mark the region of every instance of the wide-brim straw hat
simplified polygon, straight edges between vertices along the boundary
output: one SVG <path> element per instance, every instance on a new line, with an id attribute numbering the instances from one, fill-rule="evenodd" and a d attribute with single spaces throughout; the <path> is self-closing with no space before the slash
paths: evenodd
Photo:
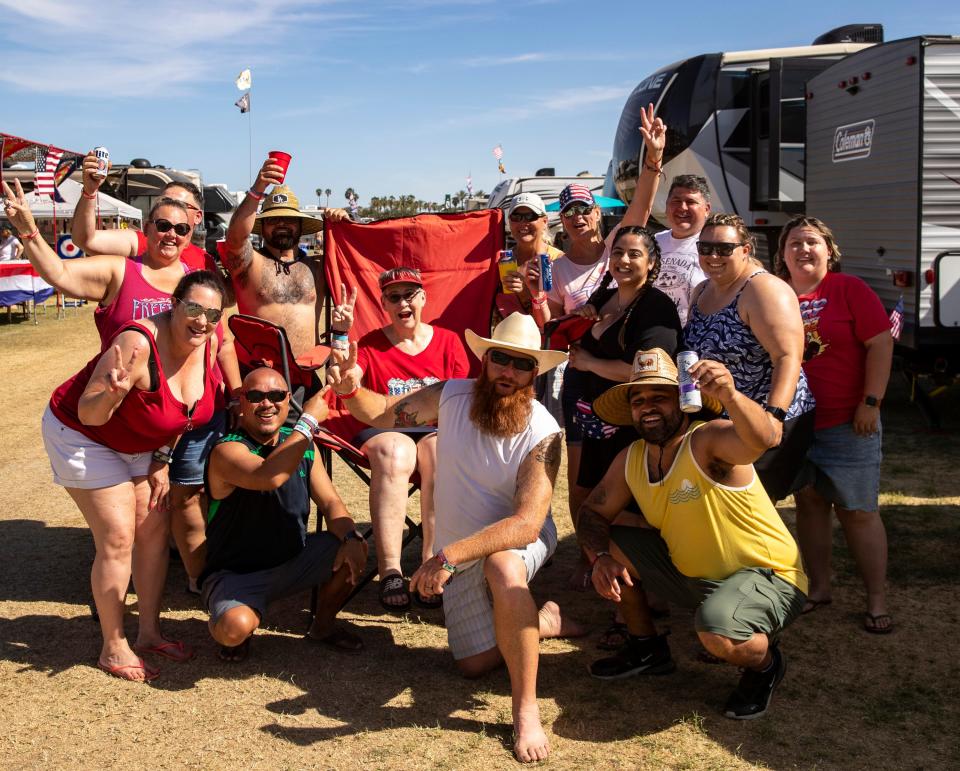
<path id="1" fill-rule="evenodd" d="M 483 338 L 468 328 L 464 334 L 468 346 L 477 358 L 482 359 L 485 353 L 492 348 L 505 350 L 533 358 L 537 361 L 538 374 L 544 374 L 567 360 L 568 356 L 565 352 L 540 349 L 541 337 L 539 329 L 531 316 L 518 312 L 514 312 L 501 321 L 495 328 L 491 338 Z"/>
<path id="2" fill-rule="evenodd" d="M 323 227 L 323 221 L 300 211 L 298 198 L 288 186 L 281 185 L 275 187 L 264 199 L 261 212 L 257 216 L 251 232 L 259 235 L 261 231 L 261 221 L 268 218 L 277 217 L 297 218 L 302 220 L 302 226 L 301 235 L 309 235 L 319 232 Z"/>
<path id="3" fill-rule="evenodd" d="M 647 351 L 639 351 L 635 354 L 631 376 L 628 382 L 614 385 L 593 401 L 593 409 L 596 415 L 607 423 L 614 425 L 633 425 L 633 420 L 630 399 L 630 389 L 637 385 L 667 385 L 679 388 L 678 370 L 673 360 L 663 349 L 657 348 Z M 716 399 L 703 394 L 701 396 L 704 408 L 719 415 L 724 409 Z"/>

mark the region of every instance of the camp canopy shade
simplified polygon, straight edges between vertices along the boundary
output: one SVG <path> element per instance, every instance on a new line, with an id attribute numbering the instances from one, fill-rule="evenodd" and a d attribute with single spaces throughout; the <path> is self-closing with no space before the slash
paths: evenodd
<path id="1" fill-rule="evenodd" d="M 80 198 L 83 185 L 71 179 L 66 179 L 58 188 L 65 201 L 56 203 L 54 213 L 54 201 L 48 196 L 38 196 L 32 193 L 27 195 L 26 199 L 34 218 L 50 218 L 54 217 L 68 219 L 73 217 L 76 205 Z M 100 216 L 105 217 L 123 217 L 139 221 L 143 218 L 140 210 L 117 199 L 99 192 L 97 196 L 96 206 Z"/>

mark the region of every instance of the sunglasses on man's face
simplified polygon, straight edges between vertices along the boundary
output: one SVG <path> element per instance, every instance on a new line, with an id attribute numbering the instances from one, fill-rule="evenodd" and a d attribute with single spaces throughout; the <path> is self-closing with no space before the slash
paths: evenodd
<path id="1" fill-rule="evenodd" d="M 267 391 L 255 389 L 250 389 L 244 393 L 246 400 L 252 404 L 257 404 L 266 399 L 275 404 L 281 403 L 288 397 L 288 391 L 284 390 L 269 390 Z"/>
<path id="2" fill-rule="evenodd" d="M 211 308 L 205 308 L 197 302 L 177 300 L 183 309 L 188 318 L 198 318 L 202 313 L 211 324 L 216 324 L 221 318 L 223 313 L 221 309 Z"/>
<path id="3" fill-rule="evenodd" d="M 722 257 L 730 257 L 738 247 L 743 246 L 742 243 L 698 241 L 697 246 L 698 253 L 703 256 L 708 256 L 712 254 L 716 254 Z"/>
<path id="4" fill-rule="evenodd" d="M 524 222 L 528 223 L 536 221 L 543 216 L 531 211 L 529 212 L 515 212 L 509 215 L 509 219 L 511 222 L 518 223 Z"/>
<path id="5" fill-rule="evenodd" d="M 157 219 L 152 221 L 156 229 L 160 233 L 165 233 L 173 229 L 176 235 L 182 237 L 187 236 L 191 230 L 191 225 L 184 223 L 179 223 L 175 224 L 165 219 Z"/>
<path id="6" fill-rule="evenodd" d="M 512 364 L 515 370 L 519 371 L 528 372 L 532 371 L 536 368 L 537 364 L 535 360 L 528 357 L 522 357 L 512 356 L 500 350 L 489 350 L 488 355 L 490 360 L 499 366 L 505 366 Z"/>
<path id="7" fill-rule="evenodd" d="M 410 302 L 417 294 L 422 291 L 422 288 L 418 288 L 401 293 L 387 293 L 383 295 L 384 300 L 392 304 L 398 304 L 402 301 Z"/>
<path id="8" fill-rule="evenodd" d="M 594 207 L 586 204 L 581 204 L 577 205 L 572 205 L 568 207 L 561 212 L 561 215 L 566 218 L 571 218 L 575 216 L 587 216 L 593 211 Z"/>

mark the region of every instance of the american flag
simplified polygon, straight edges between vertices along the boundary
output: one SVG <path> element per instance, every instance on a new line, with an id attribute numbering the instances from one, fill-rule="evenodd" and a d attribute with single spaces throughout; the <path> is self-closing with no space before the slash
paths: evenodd
<path id="1" fill-rule="evenodd" d="M 473 197 L 473 190 L 472 175 L 468 175 L 466 179 L 466 189 L 469 196 Z"/>
<path id="2" fill-rule="evenodd" d="M 891 333 L 894 340 L 899 341 L 903 327 L 903 314 L 904 310 L 903 295 L 901 294 L 893 310 L 890 314 L 889 318 L 891 325 Z"/>
<path id="3" fill-rule="evenodd" d="M 39 145 L 36 149 L 36 158 L 34 190 L 35 195 L 47 195 L 53 198 L 54 194 L 54 174 L 64 151 L 51 146 L 45 152 Z"/>
<path id="4" fill-rule="evenodd" d="M 248 92 L 235 102 L 235 106 L 240 109 L 241 114 L 249 112 L 251 108 L 250 101 L 250 92 Z"/>
<path id="5" fill-rule="evenodd" d="M 493 155 L 499 162 L 503 157 L 503 150 L 502 145 L 497 145 L 493 150 Z"/>

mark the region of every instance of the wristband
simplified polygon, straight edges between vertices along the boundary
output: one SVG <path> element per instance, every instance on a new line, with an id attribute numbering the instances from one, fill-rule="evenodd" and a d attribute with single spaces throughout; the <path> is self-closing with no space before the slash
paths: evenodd
<path id="1" fill-rule="evenodd" d="M 449 562 L 441 549 L 434 556 L 434 558 L 440 561 L 442 569 L 454 576 L 457 572 L 457 567 Z"/>
<path id="2" fill-rule="evenodd" d="M 300 415 L 299 420 L 315 430 L 319 427 L 319 421 L 313 416 L 308 413 L 304 412 Z"/>
<path id="3" fill-rule="evenodd" d="M 298 420 L 296 424 L 293 427 L 292 431 L 299 433 L 306 438 L 311 443 L 313 439 L 313 430 L 307 425 L 301 421 Z"/>
<path id="4" fill-rule="evenodd" d="M 353 390 L 345 394 L 337 394 L 341 400 L 346 400 L 354 397 L 358 392 L 361 386 L 356 386 Z"/>
<path id="5" fill-rule="evenodd" d="M 169 465 L 172 463 L 173 457 L 170 452 L 164 452 L 164 449 L 170 450 L 168 448 L 161 448 L 152 452 L 152 460 Z"/>
<path id="6" fill-rule="evenodd" d="M 344 332 L 336 330 L 331 330 L 331 341 L 337 341 L 348 342 L 349 340 L 348 332 Z"/>
<path id="7" fill-rule="evenodd" d="M 262 200 L 265 196 L 265 193 L 259 193 L 251 187 L 247 192 L 247 195 L 258 201 Z"/>
<path id="8" fill-rule="evenodd" d="M 97 197 L 97 192 L 92 193 L 94 194 L 88 194 L 85 190 L 81 190 L 82 197 L 89 200 L 95 200 Z"/>
<path id="9" fill-rule="evenodd" d="M 349 344 L 346 340 L 336 339 L 336 338 L 331 341 L 331 346 L 332 350 L 341 351 L 349 351 Z"/>
<path id="10" fill-rule="evenodd" d="M 29 234 L 24 236 L 20 236 L 21 241 L 29 241 L 37 237 L 40 233 L 39 228 L 35 228 L 33 232 Z"/>
<path id="11" fill-rule="evenodd" d="M 541 307 L 547 303 L 547 297 L 546 293 L 542 293 L 538 296 L 531 297 L 531 304 L 536 307 Z"/>
<path id="12" fill-rule="evenodd" d="M 610 552 L 606 551 L 600 551 L 596 552 L 594 558 L 591 563 L 592 568 L 600 558 L 604 556 L 611 556 Z"/>

